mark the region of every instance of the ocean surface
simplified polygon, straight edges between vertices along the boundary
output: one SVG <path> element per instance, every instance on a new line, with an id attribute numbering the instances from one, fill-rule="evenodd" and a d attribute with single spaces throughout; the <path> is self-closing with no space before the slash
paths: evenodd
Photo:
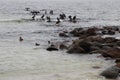
<path id="1" fill-rule="evenodd" d="M 72 38 L 60 38 L 58 33 L 64 30 L 68 30 L 69 31 L 77 27 L 86 27 L 97 26 L 95 27 L 104 26 L 119 26 L 120 24 L 120 0 L 0 0 L 0 80 L 109 80 L 99 75 L 102 71 L 111 66 L 114 65 L 114 61 L 107 61 L 103 58 L 98 58 L 99 54 L 89 55 L 71 54 L 67 54 L 65 50 L 61 51 L 49 52 L 45 50 L 48 46 L 48 42 L 49 40 L 53 42 L 68 40 L 72 40 Z M 54 21 L 50 23 L 48 23 L 44 21 L 32 21 L 30 20 L 32 16 L 28 11 L 24 11 L 26 7 L 28 7 L 32 10 L 39 10 L 42 12 L 35 19 L 39 19 L 44 12 L 41 10 L 45 10 L 44 9 L 48 11 L 53 10 L 55 14 L 51 16 Z M 76 15 L 78 20 L 78 22 L 74 24 L 75 23 L 70 23 L 66 21 L 61 22 L 59 26 L 55 25 L 55 21 L 59 14 L 62 14 L 60 13 L 64 13 L 68 16 L 69 15 Z M 19 37 L 22 36 L 24 40 L 23 42 L 19 42 Z M 91 68 L 95 66 L 99 66 L 101 68 L 97 69 Z M 40 44 L 40 46 L 36 47 L 35 44 L 36 42 Z M 115 37 L 119 38 L 120 35 L 116 35 Z"/>

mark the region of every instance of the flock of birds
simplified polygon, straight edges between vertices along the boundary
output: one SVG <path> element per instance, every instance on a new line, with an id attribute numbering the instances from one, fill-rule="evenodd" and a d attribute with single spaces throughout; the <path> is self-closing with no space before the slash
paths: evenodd
<path id="1" fill-rule="evenodd" d="M 33 10 L 31 12 L 30 8 L 25 8 L 25 10 L 30 12 L 32 15 L 32 20 L 36 20 L 36 17 L 40 12 L 41 11 Z M 44 21 L 45 20 L 48 22 L 52 22 L 51 17 L 49 16 L 47 16 L 47 10 L 43 10 L 45 11 L 44 14 L 43 13 L 40 19 Z M 58 15 L 60 16 L 56 18 L 56 20 L 55 24 L 58 24 L 62 21 L 60 20 L 65 20 L 67 17 L 65 16 L 67 15 L 63 13 Z M 68 18 L 68 21 L 71 22 L 76 23 L 77 21 L 76 16 L 73 16 L 69 15 Z M 52 10 L 50 10 L 49 13 L 50 15 L 54 15 L 54 11 Z"/>
<path id="2" fill-rule="evenodd" d="M 67 18 L 68 20 L 67 21 L 74 23 L 78 22 L 77 21 L 76 16 L 72 16 L 70 15 L 67 17 L 66 18 L 66 14 L 63 13 L 58 15 L 60 16 L 56 18 L 56 20 L 55 24 L 57 24 L 61 23 L 61 20 L 65 20 Z M 25 8 L 25 11 L 28 11 L 31 15 L 32 13 L 32 18 L 31 19 L 35 21 L 36 20 L 36 16 L 40 13 L 40 11 L 34 10 L 30 10 L 30 8 Z M 45 11 L 44 14 L 43 13 L 40 19 L 41 20 L 45 21 L 46 19 L 46 22 L 50 22 L 48 23 L 52 22 L 51 17 L 47 15 L 47 10 L 43 10 Z M 48 41 L 48 44 L 51 44 L 50 51 L 52 46 L 52 49 L 56 49 L 55 50 L 57 49 L 55 48 L 54 47 L 51 43 L 52 42 Z M 54 11 L 52 10 L 50 10 L 49 13 L 50 15 L 54 15 Z M 20 36 L 19 39 L 20 42 L 24 41 L 23 37 Z M 35 43 L 35 46 L 40 46 L 40 44 L 39 43 Z"/>

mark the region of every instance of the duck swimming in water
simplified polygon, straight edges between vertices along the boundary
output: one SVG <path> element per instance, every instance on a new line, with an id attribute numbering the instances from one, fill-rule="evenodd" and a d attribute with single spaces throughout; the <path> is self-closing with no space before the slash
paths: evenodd
<path id="1" fill-rule="evenodd" d="M 72 22 L 72 16 L 70 16 L 72 15 L 68 16 L 70 22 Z"/>
<path id="2" fill-rule="evenodd" d="M 73 23 L 74 23 L 78 22 L 76 20 L 76 16 L 73 16 Z"/>
<path id="3" fill-rule="evenodd" d="M 23 40 L 23 39 L 20 35 L 19 40 L 21 43 Z"/>

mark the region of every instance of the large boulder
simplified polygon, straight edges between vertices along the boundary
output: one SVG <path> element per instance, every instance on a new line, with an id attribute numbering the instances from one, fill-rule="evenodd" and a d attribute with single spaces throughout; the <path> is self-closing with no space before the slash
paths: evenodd
<path id="1" fill-rule="evenodd" d="M 116 79 L 118 77 L 120 70 L 120 68 L 116 66 L 113 66 L 109 68 L 102 72 L 100 75 L 106 77 L 104 78 L 112 79 Z"/>
<path id="2" fill-rule="evenodd" d="M 91 50 L 91 44 L 88 42 L 81 40 L 77 40 L 74 42 L 73 43 L 70 47 L 67 52 L 70 53 L 89 53 Z"/>

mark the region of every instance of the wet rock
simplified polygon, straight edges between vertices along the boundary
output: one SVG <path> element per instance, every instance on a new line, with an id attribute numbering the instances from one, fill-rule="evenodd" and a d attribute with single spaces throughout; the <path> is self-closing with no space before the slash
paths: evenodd
<path id="1" fill-rule="evenodd" d="M 96 35 L 96 28 L 90 28 L 86 30 L 87 35 L 92 36 L 92 35 Z"/>
<path id="2" fill-rule="evenodd" d="M 79 46 L 83 48 L 85 51 L 87 53 L 91 51 L 91 44 L 87 42 L 83 41 L 79 43 Z"/>
<path id="3" fill-rule="evenodd" d="M 64 44 L 60 44 L 59 47 L 59 49 L 63 50 L 64 49 L 68 49 L 68 47 Z"/>
<path id="4" fill-rule="evenodd" d="M 101 54 L 105 57 L 118 58 L 120 58 L 120 49 L 118 48 L 111 48 L 107 50 L 103 50 L 105 51 Z"/>
<path id="5" fill-rule="evenodd" d="M 69 37 L 66 33 L 62 32 L 64 33 L 59 33 L 59 36 L 62 37 Z"/>
<path id="6" fill-rule="evenodd" d="M 91 46 L 91 55 L 93 51 L 99 50 L 101 49 L 97 46 Z"/>
<path id="7" fill-rule="evenodd" d="M 115 35 L 115 31 L 113 30 L 109 30 L 108 33 L 110 35 Z"/>
<path id="8" fill-rule="evenodd" d="M 98 36 L 87 36 L 85 39 L 85 41 L 92 42 L 98 42 L 103 43 L 104 41 L 104 40 L 101 36 L 97 35 Z"/>
<path id="9" fill-rule="evenodd" d="M 119 74 L 120 68 L 116 66 L 113 66 L 109 68 L 102 72 L 100 75 L 106 77 L 104 78 L 112 79 L 116 79 L 117 78 Z"/>
<path id="10" fill-rule="evenodd" d="M 69 33 L 73 34 L 74 37 L 78 37 L 82 35 L 90 36 L 94 36 L 98 34 L 102 34 L 98 32 L 100 32 L 98 28 L 92 27 L 94 28 L 76 28 Z"/>
<path id="11" fill-rule="evenodd" d="M 70 53 L 89 53 L 91 50 L 91 44 L 87 42 L 79 40 L 75 42 L 73 42 L 73 43 L 70 47 L 67 52 Z"/>
<path id="12" fill-rule="evenodd" d="M 104 40 L 104 42 L 109 43 L 115 42 L 118 41 L 118 40 L 112 37 L 106 37 Z"/>
<path id="13" fill-rule="evenodd" d="M 104 34 L 104 35 L 108 33 L 108 31 L 106 30 L 102 30 L 102 34 Z"/>
<path id="14" fill-rule="evenodd" d="M 84 32 L 83 28 L 76 28 L 70 32 L 74 37 L 78 37 L 82 35 L 83 34 L 85 34 L 85 30 Z"/>
<path id="15" fill-rule="evenodd" d="M 116 58 L 115 63 L 118 63 L 119 68 L 120 66 L 120 58 Z"/>
<path id="16" fill-rule="evenodd" d="M 58 51 L 58 47 L 57 49 L 54 45 L 52 45 L 45 50 L 50 51 Z"/>
<path id="17" fill-rule="evenodd" d="M 116 44 L 118 46 L 120 46 L 120 41 L 117 41 Z"/>
<path id="18" fill-rule="evenodd" d="M 81 54 L 85 52 L 85 50 L 83 48 L 75 46 L 73 46 L 69 48 L 67 52 L 67 53 L 71 53 L 69 54 L 74 53 L 81 53 Z"/>

